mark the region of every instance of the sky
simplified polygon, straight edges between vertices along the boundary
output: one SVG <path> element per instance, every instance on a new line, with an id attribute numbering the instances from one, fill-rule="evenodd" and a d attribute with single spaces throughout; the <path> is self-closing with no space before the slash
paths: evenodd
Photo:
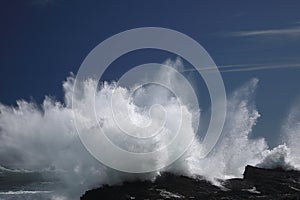
<path id="1" fill-rule="evenodd" d="M 141 27 L 162 27 L 177 30 L 193 38 L 203 46 L 214 60 L 221 72 L 228 93 L 254 77 L 260 80 L 255 100 L 261 116 L 253 133 L 254 137 L 265 137 L 271 146 L 278 143 L 277 139 L 281 129 L 281 124 L 288 114 L 290 107 L 300 96 L 300 1 L 279 1 L 275 0 L 263 1 L 185 1 L 181 0 L 149 1 L 132 0 L 128 1 L 103 1 L 91 0 L 87 1 L 79 0 L 70 1 L 64 0 L 2 0 L 0 4 L 0 22 L 1 26 L 0 37 L 0 102 L 9 105 L 14 105 L 19 98 L 41 103 L 45 95 L 50 95 L 59 100 L 63 99 L 62 83 L 71 72 L 76 73 L 84 59 L 91 50 L 102 41 L 115 34 L 129 29 Z M 155 62 L 161 63 L 170 57 L 175 59 L 176 55 L 156 50 L 142 50 L 124 55 L 114 62 L 111 67 L 105 74 L 105 80 L 115 80 L 132 67 L 142 63 Z"/>

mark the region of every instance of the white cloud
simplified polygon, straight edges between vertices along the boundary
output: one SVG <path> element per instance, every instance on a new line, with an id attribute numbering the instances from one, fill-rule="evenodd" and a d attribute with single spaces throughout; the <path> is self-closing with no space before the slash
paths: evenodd
<path id="1" fill-rule="evenodd" d="M 233 32 L 229 35 L 239 37 L 256 36 L 293 36 L 300 36 L 300 27 L 292 27 L 292 28 L 274 29 L 257 30 L 245 31 L 244 31 Z M 298 22 L 296 23 L 300 23 L 300 22 Z"/>
<path id="2" fill-rule="evenodd" d="M 218 70 L 223 73 L 230 72 L 252 71 L 266 70 L 279 69 L 292 69 L 292 68 L 296 69 L 296 68 L 300 69 L 300 63 L 293 63 L 275 64 L 270 63 L 268 64 L 243 64 L 225 65 L 220 65 L 218 66 Z M 200 70 L 204 71 L 208 71 L 215 72 L 215 68 L 209 67 L 205 67 Z M 196 71 L 196 69 L 195 69 L 186 69 L 181 72 Z"/>

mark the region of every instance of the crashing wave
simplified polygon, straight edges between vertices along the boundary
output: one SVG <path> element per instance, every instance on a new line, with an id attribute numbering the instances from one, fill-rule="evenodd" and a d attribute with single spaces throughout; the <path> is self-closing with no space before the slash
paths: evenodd
<path id="1" fill-rule="evenodd" d="M 134 174 L 123 173 L 107 167 L 97 161 L 89 154 L 80 141 L 73 124 L 73 115 L 71 107 L 74 77 L 70 76 L 63 84 L 65 95 L 64 103 L 58 102 L 46 96 L 41 108 L 33 103 L 22 100 L 17 101 L 17 106 L 13 107 L 0 104 L 0 165 L 13 170 L 43 171 L 48 170 L 58 172 L 54 174 L 64 186 L 64 190 L 57 189 L 57 193 L 70 197 L 78 196 L 88 189 L 104 184 L 119 184 L 123 182 L 138 179 L 148 179 L 152 180 L 163 171 L 186 175 L 193 177 L 199 175 L 217 184 L 216 180 L 231 177 L 241 177 L 246 165 L 256 165 L 267 168 L 300 168 L 299 147 L 300 138 L 299 133 L 299 122 L 294 122 L 300 119 L 298 114 L 292 113 L 285 127 L 286 145 L 282 145 L 270 150 L 264 138 L 252 139 L 248 138 L 260 115 L 255 107 L 254 100 L 255 89 L 258 83 L 258 79 L 253 79 L 248 82 L 229 95 L 226 121 L 222 135 L 214 150 L 205 158 L 201 159 L 201 141 L 196 140 L 184 155 L 169 167 L 156 172 L 144 174 Z M 113 91 L 117 92 L 120 105 L 128 102 L 128 95 L 130 88 L 119 87 L 114 83 L 104 83 L 95 96 L 98 110 L 101 115 L 103 126 L 115 142 L 122 144 L 125 149 L 135 151 L 148 147 L 147 151 L 152 150 L 168 141 L 168 137 L 158 138 L 158 143 L 148 146 L 141 144 L 136 146 L 125 138 L 118 138 L 118 128 L 112 124 L 112 117 L 109 108 L 110 102 L 109 98 Z M 154 100 L 167 105 L 167 109 L 171 111 L 178 106 L 170 93 L 155 87 L 147 91 L 152 98 L 148 98 L 149 102 Z M 94 97 L 93 88 L 97 88 L 97 81 L 89 80 L 83 83 L 80 106 L 85 106 Z M 136 120 L 144 121 L 150 120 L 148 113 L 143 113 L 139 106 L 129 102 Z M 193 117 L 184 118 L 189 126 L 185 131 L 193 131 Z M 194 116 L 194 111 L 187 105 L 183 105 L 187 116 Z M 172 122 L 166 129 L 166 133 L 172 133 Z M 88 116 L 83 115 L 83 123 L 89 123 Z M 90 129 L 85 130 L 87 134 L 94 131 L 94 127 L 90 125 Z M 155 161 L 163 160 L 164 154 Z M 162 117 L 158 114 L 157 121 Z M 147 97 L 142 99 L 147 102 Z"/>

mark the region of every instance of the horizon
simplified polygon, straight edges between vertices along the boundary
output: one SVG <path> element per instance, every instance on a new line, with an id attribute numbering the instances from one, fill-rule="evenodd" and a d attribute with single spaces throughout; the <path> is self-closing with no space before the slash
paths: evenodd
<path id="1" fill-rule="evenodd" d="M 243 2 L 235 0 L 223 2 L 185 1 L 111 1 L 107 2 L 95 1 L 36 0 L 14 1 L 1 1 L 0 65 L 0 173 L 9 179 L 12 174 L 18 177 L 28 176 L 33 179 L 24 178 L 25 186 L 14 179 L 0 183 L 0 198 L 25 192 L 27 196 L 42 195 L 34 198 L 73 199 L 93 188 L 107 184 L 113 185 L 134 180 L 155 180 L 163 171 L 192 178 L 201 176 L 218 188 L 227 178 L 241 178 L 245 165 L 251 165 L 266 168 L 300 169 L 299 151 L 300 103 L 300 2 L 265 1 Z"/>

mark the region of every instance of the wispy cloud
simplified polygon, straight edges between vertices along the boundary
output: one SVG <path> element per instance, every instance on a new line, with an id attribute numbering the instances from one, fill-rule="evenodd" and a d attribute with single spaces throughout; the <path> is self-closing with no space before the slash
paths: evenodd
<path id="1" fill-rule="evenodd" d="M 263 70 L 282 69 L 296 69 L 296 68 L 300 69 L 300 63 L 288 63 L 284 64 L 247 64 L 229 65 L 224 65 L 218 66 L 218 68 L 219 72 L 224 73 L 231 72 L 256 71 Z M 200 69 L 203 71 L 216 72 L 216 69 L 211 67 L 205 67 Z M 196 71 L 196 69 L 192 68 L 194 69 L 186 69 L 180 72 L 189 72 Z"/>
<path id="2" fill-rule="evenodd" d="M 233 32 L 229 35 L 239 37 L 256 36 L 274 36 L 278 35 L 287 36 L 300 36 L 300 27 L 292 27 L 292 28 L 274 29 L 256 30 L 243 31 Z"/>

